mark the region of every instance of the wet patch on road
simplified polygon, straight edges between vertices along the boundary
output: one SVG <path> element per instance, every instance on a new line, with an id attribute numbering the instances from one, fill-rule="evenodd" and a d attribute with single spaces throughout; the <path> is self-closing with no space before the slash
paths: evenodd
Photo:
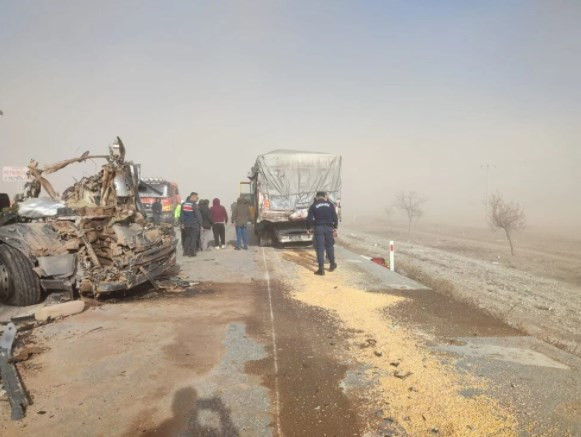
<path id="1" fill-rule="evenodd" d="M 272 285 L 273 308 L 277 341 L 277 350 L 279 375 L 278 386 L 280 393 L 280 422 L 284 436 L 347 436 L 362 435 L 362 427 L 357 414 L 358 409 L 355 403 L 357 387 L 353 386 L 349 398 L 342 388 L 342 381 L 346 378 L 348 366 L 340 358 L 345 355 L 348 335 L 325 311 L 302 304 L 289 297 L 288 291 L 283 284 L 275 281 Z M 247 363 L 247 370 L 252 373 L 264 375 L 264 384 L 274 392 L 276 385 L 271 351 L 268 359 Z M 264 335 L 269 337 L 270 331 L 263 329 Z M 270 324 L 270 320 L 265 318 L 262 322 Z"/>
<path id="2" fill-rule="evenodd" d="M 450 298 L 444 295 L 431 291 L 405 291 L 405 292 L 386 290 L 385 293 L 406 298 L 395 306 L 386 309 L 387 313 L 395 318 L 400 323 L 412 327 L 419 328 L 438 337 L 479 336 L 521 336 L 526 335 L 505 323 L 468 304 Z"/>

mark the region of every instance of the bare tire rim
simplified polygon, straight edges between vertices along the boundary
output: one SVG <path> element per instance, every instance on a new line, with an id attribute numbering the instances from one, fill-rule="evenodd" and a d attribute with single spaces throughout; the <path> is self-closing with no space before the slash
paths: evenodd
<path id="1" fill-rule="evenodd" d="M 5 302 L 11 297 L 10 286 L 10 278 L 9 273 L 5 265 L 4 265 L 0 259 L 0 302 Z"/>

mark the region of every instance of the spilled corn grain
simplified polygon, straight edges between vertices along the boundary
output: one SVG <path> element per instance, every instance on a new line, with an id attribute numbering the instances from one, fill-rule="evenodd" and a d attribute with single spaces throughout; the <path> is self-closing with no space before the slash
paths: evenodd
<path id="1" fill-rule="evenodd" d="M 298 268 L 291 287 L 295 290 L 293 297 L 304 303 L 326 309 L 336 316 L 345 327 L 353 332 L 349 353 L 361 364 L 370 365 L 366 376 L 377 381 L 370 393 L 369 417 L 381 407 L 410 435 L 446 435 L 450 436 L 481 435 L 516 436 L 516 420 L 511 412 L 496 401 L 483 395 L 467 398 L 461 394 L 461 390 L 486 388 L 486 381 L 456 372 L 453 367 L 442 363 L 424 347 L 419 336 L 410 330 L 397 326 L 385 313 L 384 309 L 397 304 L 406 298 L 380 293 L 371 293 L 350 284 L 355 272 L 338 271 L 323 278 L 313 277 L 311 272 L 303 268 Z M 301 252 L 289 252 L 284 257 L 301 265 Z"/>

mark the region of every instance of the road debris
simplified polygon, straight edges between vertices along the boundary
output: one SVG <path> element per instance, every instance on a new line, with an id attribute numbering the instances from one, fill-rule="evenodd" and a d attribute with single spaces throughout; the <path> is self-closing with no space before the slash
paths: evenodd
<path id="1" fill-rule="evenodd" d="M 358 346 L 363 349 L 375 346 L 377 342 L 375 339 L 371 338 L 366 338 L 364 343 L 362 343 Z"/>
<path id="2" fill-rule="evenodd" d="M 64 317 L 80 313 L 85 309 L 85 304 L 82 300 L 77 300 L 43 307 L 35 312 L 35 319 L 38 321 L 46 321 L 50 319 L 55 319 L 60 317 Z"/>
<path id="3" fill-rule="evenodd" d="M 158 285 L 161 290 L 165 292 L 176 293 L 183 292 L 193 287 L 200 285 L 200 282 L 196 281 L 190 281 L 182 279 L 178 277 L 170 278 L 163 279 L 158 281 Z"/>
<path id="4" fill-rule="evenodd" d="M 397 369 L 394 373 L 394 376 L 397 378 L 401 379 L 405 379 L 412 375 L 413 375 L 413 373 L 408 371 L 409 372 L 401 372 L 398 370 Z"/>
<path id="5" fill-rule="evenodd" d="M 139 270 L 144 275 L 157 291 L 160 291 L 161 289 L 154 279 L 151 276 L 143 266 L 141 266 L 140 265 Z"/>
<path id="6" fill-rule="evenodd" d="M 4 331 L 0 341 L 0 374 L 4 388 L 11 406 L 11 420 L 19 420 L 24 418 L 26 408 L 30 403 L 27 395 L 23 387 L 17 370 L 13 362 L 11 362 L 12 356 L 12 347 L 17 334 L 17 329 L 14 323 L 9 323 Z"/>
<path id="7" fill-rule="evenodd" d="M 11 363 L 26 361 L 34 354 L 38 354 L 43 352 L 44 350 L 43 348 L 35 346 L 29 346 L 31 347 L 26 347 L 24 348 L 15 355 L 10 358 L 9 361 Z"/>

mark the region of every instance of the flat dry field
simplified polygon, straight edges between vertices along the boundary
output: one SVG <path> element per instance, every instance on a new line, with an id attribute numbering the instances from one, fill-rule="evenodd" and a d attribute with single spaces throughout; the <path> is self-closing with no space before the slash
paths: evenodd
<path id="1" fill-rule="evenodd" d="M 430 224 L 420 224 L 413 227 L 410 234 L 405 227 L 378 223 L 365 223 L 356 227 L 362 230 L 404 242 L 414 243 L 476 259 L 499 263 L 508 267 L 579 286 L 581 292 L 581 235 L 563 235 L 533 228 L 527 229 L 515 235 L 516 255 L 511 257 L 509 244 L 502 231 L 493 232 L 489 229 Z"/>

